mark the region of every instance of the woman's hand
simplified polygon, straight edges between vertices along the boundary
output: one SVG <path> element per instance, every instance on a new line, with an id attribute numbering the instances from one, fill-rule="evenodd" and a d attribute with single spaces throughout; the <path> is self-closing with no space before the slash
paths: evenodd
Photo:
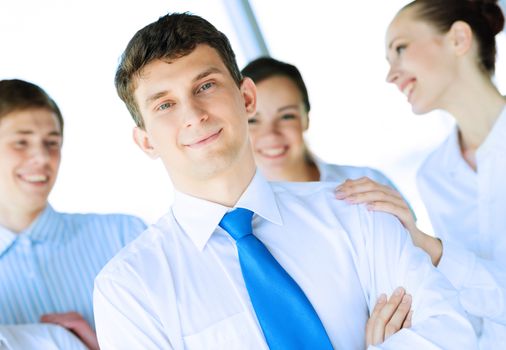
<path id="1" fill-rule="evenodd" d="M 441 258 L 443 249 L 441 241 L 438 239 L 426 234 L 417 228 L 414 216 L 409 206 L 399 192 L 390 187 L 378 183 L 366 177 L 364 177 L 354 180 L 348 179 L 336 188 L 335 194 L 336 198 L 354 204 L 366 204 L 368 210 L 382 211 L 396 216 L 408 231 L 414 244 L 424 250 L 431 258 L 433 265 L 437 266 Z"/>
<path id="2" fill-rule="evenodd" d="M 380 295 L 374 308 L 366 325 L 366 347 L 383 343 L 386 339 L 403 328 L 409 328 L 411 325 L 412 315 L 411 306 L 412 300 L 411 295 L 407 294 L 402 287 L 398 287 L 388 300 L 385 294 Z"/>

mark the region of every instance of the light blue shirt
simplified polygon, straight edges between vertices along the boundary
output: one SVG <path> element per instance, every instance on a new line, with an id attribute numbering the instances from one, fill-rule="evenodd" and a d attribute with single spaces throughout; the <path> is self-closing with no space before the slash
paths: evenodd
<path id="1" fill-rule="evenodd" d="M 97 214 L 65 214 L 56 212 L 49 204 L 30 227 L 19 234 L 13 233 L 0 225 L 0 324 L 14 324 L 37 323 L 42 315 L 47 313 L 76 311 L 82 315 L 93 328 L 92 294 L 94 278 L 105 264 L 124 246 L 145 229 L 145 224 L 139 219 L 132 216 L 116 214 L 101 215 Z"/>

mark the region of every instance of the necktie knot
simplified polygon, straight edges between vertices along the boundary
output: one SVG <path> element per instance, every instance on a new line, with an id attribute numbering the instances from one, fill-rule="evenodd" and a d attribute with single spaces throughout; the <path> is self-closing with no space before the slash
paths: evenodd
<path id="1" fill-rule="evenodd" d="M 252 226 L 251 222 L 252 220 L 253 212 L 247 209 L 243 208 L 237 208 L 232 211 L 225 214 L 221 221 L 220 220 L 219 226 L 230 234 L 236 241 L 240 239 L 245 236 L 252 234 Z"/>

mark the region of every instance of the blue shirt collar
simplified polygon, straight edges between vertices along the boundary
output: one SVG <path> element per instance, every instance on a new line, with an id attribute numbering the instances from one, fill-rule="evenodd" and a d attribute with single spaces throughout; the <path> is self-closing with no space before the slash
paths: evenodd
<path id="1" fill-rule="evenodd" d="M 233 209 L 222 205 L 198 198 L 176 191 L 174 203 L 172 207 L 172 211 L 176 220 L 183 230 L 191 239 L 200 251 L 202 251 L 216 229 L 220 221 L 225 213 Z M 239 207 L 248 209 L 252 211 L 257 215 L 275 224 L 282 225 L 282 220 L 281 215 L 272 189 L 270 185 L 261 174 L 257 171 L 251 182 L 234 207 Z"/>
<path id="2" fill-rule="evenodd" d="M 31 242 L 36 243 L 47 241 L 59 242 L 63 237 L 62 230 L 63 232 L 63 222 L 57 212 L 48 204 L 46 207 L 32 223 L 28 228 L 17 234 L 9 230 L 4 227 L 0 226 L 0 256 L 15 242 L 18 237 L 23 237 L 30 240 Z"/>
<path id="3" fill-rule="evenodd" d="M 2 226 L 0 226 L 0 256 L 2 256 L 5 251 L 10 247 L 15 240 L 17 236 L 17 235 L 9 230 Z"/>

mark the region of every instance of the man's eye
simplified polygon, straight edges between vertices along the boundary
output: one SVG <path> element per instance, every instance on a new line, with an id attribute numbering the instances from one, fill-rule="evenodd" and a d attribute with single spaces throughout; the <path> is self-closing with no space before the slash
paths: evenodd
<path id="1" fill-rule="evenodd" d="M 200 88 L 199 91 L 204 91 L 210 89 L 214 84 L 211 82 L 206 82 L 208 83 L 204 83 Z"/>
<path id="2" fill-rule="evenodd" d="M 172 104 L 168 102 L 162 104 L 157 108 L 160 110 L 166 110 L 170 108 L 173 104 Z"/>
<path id="3" fill-rule="evenodd" d="M 16 148 L 20 148 L 24 147 L 28 145 L 28 142 L 25 140 L 18 140 L 16 141 L 15 141 L 14 145 Z"/>

